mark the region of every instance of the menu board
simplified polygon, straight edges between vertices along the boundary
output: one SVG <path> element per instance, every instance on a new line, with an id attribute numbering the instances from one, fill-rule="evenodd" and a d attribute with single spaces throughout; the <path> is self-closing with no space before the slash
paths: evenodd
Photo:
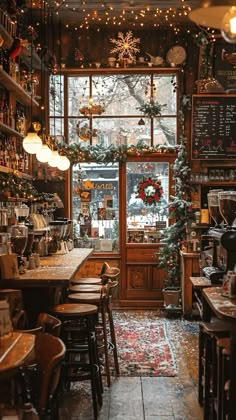
<path id="1" fill-rule="evenodd" d="M 226 95 L 193 95 L 192 100 L 192 121 L 191 144 L 192 159 L 236 159 L 236 95 Z"/>

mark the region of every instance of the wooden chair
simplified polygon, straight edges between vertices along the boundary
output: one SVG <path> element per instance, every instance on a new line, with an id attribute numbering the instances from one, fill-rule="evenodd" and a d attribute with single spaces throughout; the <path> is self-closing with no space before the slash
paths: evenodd
<path id="1" fill-rule="evenodd" d="M 36 336 L 35 341 L 35 364 L 33 368 L 27 369 L 27 367 L 23 368 L 23 372 L 30 390 L 30 401 L 36 409 L 39 416 L 40 420 L 49 419 L 55 420 L 58 419 L 58 406 L 57 393 L 59 386 L 62 362 L 65 356 L 65 346 L 61 339 L 48 334 L 39 332 Z"/>
<path id="2" fill-rule="evenodd" d="M 37 320 L 36 327 L 42 327 L 42 331 L 46 333 L 48 333 L 56 337 L 60 337 L 61 331 L 61 326 L 62 324 L 60 320 L 52 315 L 47 313 L 40 313 L 38 316 Z"/>

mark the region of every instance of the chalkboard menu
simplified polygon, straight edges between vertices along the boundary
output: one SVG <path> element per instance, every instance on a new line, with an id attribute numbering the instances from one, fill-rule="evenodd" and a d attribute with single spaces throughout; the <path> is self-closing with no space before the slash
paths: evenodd
<path id="1" fill-rule="evenodd" d="M 192 130 L 191 141 L 192 159 L 236 159 L 236 95 L 226 95 L 193 95 L 192 100 Z"/>

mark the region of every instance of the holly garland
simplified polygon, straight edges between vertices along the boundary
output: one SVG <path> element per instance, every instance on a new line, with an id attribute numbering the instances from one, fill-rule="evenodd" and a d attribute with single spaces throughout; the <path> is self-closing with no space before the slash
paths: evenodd
<path id="1" fill-rule="evenodd" d="M 59 149 L 59 153 L 66 156 L 70 160 L 71 164 L 91 161 L 99 163 L 105 163 L 105 164 L 117 162 L 123 163 L 127 160 L 129 156 L 141 156 L 149 154 L 158 153 L 175 153 L 179 150 L 179 146 L 148 146 L 141 141 L 136 145 L 132 145 L 128 146 L 124 145 L 116 146 L 112 144 L 107 147 L 100 145 L 87 145 L 80 143 L 75 143 L 71 145 L 62 144 L 64 145 L 57 144 L 57 148 Z"/>

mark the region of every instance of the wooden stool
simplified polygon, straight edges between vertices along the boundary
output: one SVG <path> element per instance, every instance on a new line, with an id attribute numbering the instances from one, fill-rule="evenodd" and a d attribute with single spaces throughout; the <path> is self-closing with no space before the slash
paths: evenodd
<path id="1" fill-rule="evenodd" d="M 217 319 L 211 322 L 201 322 L 199 325 L 199 346 L 198 387 L 198 398 L 199 404 L 203 405 L 204 410 L 204 420 L 208 420 L 213 417 L 214 405 L 214 399 L 217 394 L 217 367 L 216 344 L 216 340 L 221 337 L 229 336 L 229 324 L 225 322 Z"/>
<path id="2" fill-rule="evenodd" d="M 69 286 L 68 292 L 73 293 L 98 293 L 100 294 L 102 289 L 102 285 L 89 285 L 84 284 L 80 285 L 75 285 Z"/>
<path id="3" fill-rule="evenodd" d="M 226 383 L 229 382 L 229 368 L 230 352 L 231 340 L 228 336 L 227 338 L 221 338 L 217 340 L 217 379 L 218 377 L 217 384 L 217 397 L 216 402 L 217 420 L 222 420 L 226 418 L 227 408 L 227 394 Z"/>
<path id="4" fill-rule="evenodd" d="M 57 305 L 51 311 L 53 315 L 59 318 L 62 322 L 62 338 L 66 346 L 66 359 L 64 365 L 63 382 L 68 387 L 71 382 L 81 381 L 90 379 L 91 383 L 92 398 L 93 402 L 94 417 L 97 418 L 98 414 L 98 406 L 102 406 L 102 394 L 103 390 L 96 338 L 95 325 L 98 308 L 94 305 L 88 304 L 66 303 Z"/>
<path id="5" fill-rule="evenodd" d="M 120 273 L 120 269 L 116 268 L 114 272 L 113 270 L 112 277 L 113 281 L 111 281 L 111 277 L 106 277 L 107 273 L 103 275 L 103 282 L 106 283 L 102 288 L 100 294 L 96 293 L 73 293 L 68 295 L 69 302 L 86 303 L 94 304 L 98 306 L 98 310 L 101 316 L 101 321 L 99 322 L 101 329 L 97 328 L 97 335 L 100 330 L 100 338 L 104 344 L 105 368 L 108 386 L 110 386 L 111 382 L 110 366 L 109 357 L 109 350 L 113 351 L 114 362 L 116 374 L 119 375 L 119 369 L 118 354 L 117 350 L 115 330 L 114 326 L 112 310 L 112 296 L 115 289 L 118 285 L 118 281 L 113 279 L 117 279 Z"/>
<path id="6" fill-rule="evenodd" d="M 102 265 L 100 273 L 95 277 L 87 277 L 75 278 L 71 280 L 71 285 L 84 284 L 102 284 L 101 278 L 104 273 L 110 268 L 109 264 L 106 262 L 105 261 Z"/>

